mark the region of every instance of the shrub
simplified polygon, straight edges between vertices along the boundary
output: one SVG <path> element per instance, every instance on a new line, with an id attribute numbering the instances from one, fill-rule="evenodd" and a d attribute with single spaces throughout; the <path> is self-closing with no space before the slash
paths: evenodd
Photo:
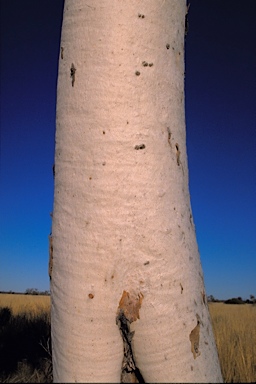
<path id="1" fill-rule="evenodd" d="M 12 312 L 10 308 L 8 307 L 3 307 L 1 308 L 0 309 L 0 327 L 4 327 L 10 320 L 12 315 Z"/>
<path id="2" fill-rule="evenodd" d="M 223 302 L 226 304 L 242 304 L 246 303 L 241 299 L 243 298 L 237 297 L 239 298 L 235 298 L 229 299 Z"/>

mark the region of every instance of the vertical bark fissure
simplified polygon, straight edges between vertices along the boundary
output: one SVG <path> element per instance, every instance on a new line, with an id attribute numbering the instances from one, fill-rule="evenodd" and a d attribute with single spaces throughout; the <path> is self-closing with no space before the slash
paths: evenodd
<path id="1" fill-rule="evenodd" d="M 72 64 L 70 70 L 70 76 L 72 80 L 72 87 L 74 87 L 75 79 L 75 75 L 76 69 L 73 63 Z"/>
<path id="2" fill-rule="evenodd" d="M 139 369 L 136 365 L 132 348 L 132 344 L 131 344 L 135 331 L 131 332 L 130 329 L 130 321 L 126 317 L 123 310 L 121 308 L 118 313 L 116 318 L 116 322 L 119 328 L 123 341 L 123 350 L 124 354 L 121 371 L 121 383 L 145 383 L 142 375 Z"/>
<path id="3" fill-rule="evenodd" d="M 122 363 L 121 374 L 121 383 L 146 383 L 139 369 L 136 365 L 132 345 L 132 339 L 134 335 L 135 331 L 130 331 L 130 324 L 140 318 L 139 315 L 139 310 L 141 306 L 143 295 L 140 293 L 136 295 L 130 293 L 124 290 L 122 296 L 120 300 L 116 318 L 116 324 L 118 325 L 123 341 L 123 352 L 124 354 Z"/>

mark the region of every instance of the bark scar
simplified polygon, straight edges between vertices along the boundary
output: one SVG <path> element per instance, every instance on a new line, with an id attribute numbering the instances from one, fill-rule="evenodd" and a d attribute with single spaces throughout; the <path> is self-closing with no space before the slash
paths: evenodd
<path id="1" fill-rule="evenodd" d="M 138 144 L 140 145 L 135 145 L 134 149 L 137 150 L 145 149 L 146 145 L 145 147 L 145 144 Z"/>
<path id="2" fill-rule="evenodd" d="M 181 162 L 180 161 L 180 153 L 181 155 L 178 143 L 175 144 L 176 150 L 176 156 L 177 164 L 179 167 Z"/>
<path id="3" fill-rule="evenodd" d="M 118 325 L 123 341 L 124 351 L 124 355 L 122 364 L 121 375 L 121 383 L 145 383 L 145 382 L 139 370 L 136 366 L 133 354 L 132 345 L 132 339 L 134 335 L 135 331 L 131 332 L 130 329 L 130 324 L 138 319 L 139 319 L 139 310 L 141 306 L 143 295 L 144 294 L 140 293 L 135 297 L 131 295 L 128 292 L 124 291 L 120 300 L 116 318 L 116 324 Z"/>
<path id="4" fill-rule="evenodd" d="M 70 76 L 72 80 L 72 87 L 74 86 L 75 80 L 75 75 L 76 69 L 73 63 L 72 64 L 70 70 Z"/>
<path id="5" fill-rule="evenodd" d="M 168 137 L 168 143 L 171 147 L 171 131 L 169 127 L 167 127 Z"/>

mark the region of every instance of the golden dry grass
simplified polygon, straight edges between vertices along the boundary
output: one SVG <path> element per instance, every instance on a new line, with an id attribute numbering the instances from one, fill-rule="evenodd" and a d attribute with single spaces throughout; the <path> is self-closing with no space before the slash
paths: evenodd
<path id="1" fill-rule="evenodd" d="M 256 382 L 256 306 L 251 304 L 238 304 L 210 303 L 209 306 L 218 353 L 224 380 L 226 382 Z"/>
<path id="2" fill-rule="evenodd" d="M 30 314 L 33 316 L 39 313 L 44 312 L 50 312 L 50 296 L 42 295 L 36 295 L 14 294 L 0 294 L 0 307 L 7 307 L 11 308 L 13 315 L 16 315 L 22 313 Z"/>

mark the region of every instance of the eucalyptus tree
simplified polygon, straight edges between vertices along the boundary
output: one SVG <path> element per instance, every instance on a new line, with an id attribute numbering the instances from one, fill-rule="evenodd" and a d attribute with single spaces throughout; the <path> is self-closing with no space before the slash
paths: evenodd
<path id="1" fill-rule="evenodd" d="M 188 179 L 184 106 L 184 41 L 187 6 L 185 0 L 96 0 L 66 0 L 64 6 L 59 65 L 57 93 L 54 202 L 52 234 L 50 244 L 50 274 L 51 278 L 53 374 L 55 382 L 221 382 L 222 378 L 210 319 L 191 209 Z"/>

